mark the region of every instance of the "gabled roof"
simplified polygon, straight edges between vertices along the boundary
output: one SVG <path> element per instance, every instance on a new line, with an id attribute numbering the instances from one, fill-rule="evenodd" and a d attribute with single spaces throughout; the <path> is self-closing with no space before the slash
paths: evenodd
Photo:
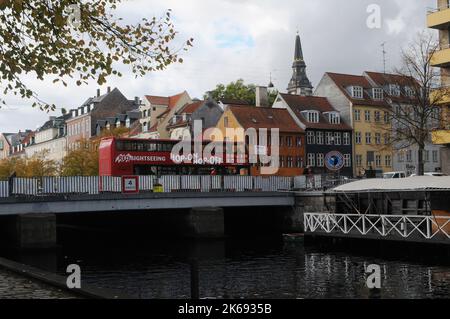
<path id="1" fill-rule="evenodd" d="M 186 91 L 183 92 L 173 96 L 165 97 L 159 96 L 145 95 L 145 97 L 151 104 L 158 105 L 166 106 L 170 109 L 172 109 L 177 103 L 184 94 L 186 94 Z"/>
<path id="2" fill-rule="evenodd" d="M 383 107 L 390 107 L 384 100 L 374 100 L 368 95 L 367 90 L 374 88 L 367 79 L 363 76 L 343 74 L 333 73 L 327 72 L 326 75 L 328 75 L 342 92 L 346 96 L 348 100 L 354 104 L 359 105 L 363 105 Z M 363 88 L 363 99 L 357 99 L 353 98 L 348 90 L 351 86 L 359 86 Z"/>
<path id="3" fill-rule="evenodd" d="M 392 84 L 400 86 L 400 88 L 407 86 L 412 87 L 418 85 L 417 81 L 412 77 L 393 74 L 382 73 L 376 72 L 371 72 L 367 71 L 363 73 L 377 86 L 385 88 Z M 406 96 L 404 91 L 400 89 L 400 96 L 394 96 L 389 94 L 389 91 L 385 92 L 385 93 L 392 101 L 405 103 L 412 102 L 413 98 Z"/>
<path id="4" fill-rule="evenodd" d="M 201 106 L 206 102 L 204 101 L 195 101 L 195 102 L 188 104 L 187 104 L 180 109 L 177 113 L 178 115 L 181 114 L 185 113 L 188 114 L 192 114 Z"/>
<path id="5" fill-rule="evenodd" d="M 251 128 L 260 129 L 278 129 L 284 133 L 303 133 L 303 131 L 296 123 L 287 110 L 283 109 L 277 109 L 265 107 L 248 106 L 238 105 L 229 105 L 228 108 L 233 114 L 241 126 L 245 129 Z"/>
<path id="6" fill-rule="evenodd" d="M 341 124 L 331 124 L 324 114 L 328 112 L 337 112 L 332 106 L 329 102 L 327 98 L 323 97 L 309 96 L 305 96 L 286 94 L 280 94 L 280 95 L 296 115 L 299 120 L 308 128 L 320 129 L 337 130 L 353 130 L 350 126 L 343 122 L 341 117 Z M 306 111 L 316 111 L 320 112 L 319 123 L 312 123 L 308 122 L 302 113 L 302 112 Z"/>

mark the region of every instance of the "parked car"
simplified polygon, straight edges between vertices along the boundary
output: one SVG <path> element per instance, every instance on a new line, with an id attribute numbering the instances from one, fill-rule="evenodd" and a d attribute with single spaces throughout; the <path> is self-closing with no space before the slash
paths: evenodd
<path id="1" fill-rule="evenodd" d="M 404 172 L 400 172 L 400 171 L 398 172 L 388 172 L 383 174 L 383 179 L 393 179 L 406 178 L 406 173 Z"/>

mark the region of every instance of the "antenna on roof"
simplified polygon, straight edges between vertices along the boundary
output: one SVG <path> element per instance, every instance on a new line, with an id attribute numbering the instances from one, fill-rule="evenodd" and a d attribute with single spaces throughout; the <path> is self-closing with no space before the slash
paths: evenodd
<path id="1" fill-rule="evenodd" d="M 381 45 L 382 49 L 383 59 L 383 73 L 386 74 L 386 55 L 387 53 L 385 49 L 385 46 L 387 42 L 383 42 Z"/>

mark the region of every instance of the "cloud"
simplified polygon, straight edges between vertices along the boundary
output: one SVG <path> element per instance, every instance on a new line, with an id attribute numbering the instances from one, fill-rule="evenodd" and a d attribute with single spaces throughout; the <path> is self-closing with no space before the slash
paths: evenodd
<path id="1" fill-rule="evenodd" d="M 315 86 L 326 71 L 361 74 L 365 70 L 381 71 L 383 67 L 381 43 L 386 42 L 388 70 L 398 65 L 401 50 L 419 29 L 425 29 L 426 8 L 436 5 L 434 0 L 419 1 L 403 0 L 348 0 L 344 1 L 328 0 L 183 0 L 128 0 L 120 5 L 117 15 L 123 17 L 126 23 L 133 23 L 144 17 L 159 15 L 169 8 L 173 10 L 172 17 L 179 32 L 174 48 L 180 47 L 187 38 L 194 37 L 194 47 L 182 55 L 185 63 L 170 66 L 167 70 L 150 74 L 142 78 L 136 78 L 126 71 L 123 78 L 111 78 L 108 84 L 101 88 L 104 93 L 107 86 L 118 87 L 129 99 L 146 94 L 168 95 L 187 90 L 192 97 L 202 97 L 203 93 L 215 87 L 216 83 L 226 83 L 241 78 L 248 82 L 263 85 L 268 84 L 271 72 L 274 83 L 280 91 L 285 91 L 292 73 L 291 67 L 294 53 L 294 43 L 296 32 L 300 32 L 309 77 Z M 52 85 L 52 77 L 43 82 L 30 78 L 26 80 L 39 94 L 42 99 L 69 109 L 81 105 L 87 97 L 95 94 L 97 86 L 94 82 L 82 87 L 70 85 L 66 87 Z M 30 108 L 30 101 L 7 97 L 13 110 L 0 108 L 0 131 L 15 131 L 19 129 L 34 128 L 45 121 L 50 115 Z M 374 30 L 366 26 L 367 15 L 366 8 L 373 3 L 380 4 L 383 22 L 383 28 Z"/>

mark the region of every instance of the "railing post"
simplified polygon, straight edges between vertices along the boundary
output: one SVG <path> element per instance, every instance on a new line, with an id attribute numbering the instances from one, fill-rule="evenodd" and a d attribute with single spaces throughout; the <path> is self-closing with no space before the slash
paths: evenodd
<path id="1" fill-rule="evenodd" d="M 403 227 L 404 225 L 403 236 L 405 238 L 407 238 L 407 221 L 406 217 L 403 217 Z"/>
<path id="2" fill-rule="evenodd" d="M 362 225 L 363 235 L 364 235 L 368 234 L 366 232 L 366 222 L 365 224 L 366 219 L 366 215 L 362 215 Z"/>
<path id="3" fill-rule="evenodd" d="M 431 239 L 431 217 L 427 216 L 426 218 L 427 218 L 426 226 L 427 228 L 427 239 Z"/>
<path id="4" fill-rule="evenodd" d="M 348 234 L 347 223 L 347 215 L 344 215 L 344 233 L 347 234 Z"/>
<path id="5" fill-rule="evenodd" d="M 385 223 L 385 216 L 381 216 L 382 230 L 382 236 L 384 237 L 386 236 Z"/>

